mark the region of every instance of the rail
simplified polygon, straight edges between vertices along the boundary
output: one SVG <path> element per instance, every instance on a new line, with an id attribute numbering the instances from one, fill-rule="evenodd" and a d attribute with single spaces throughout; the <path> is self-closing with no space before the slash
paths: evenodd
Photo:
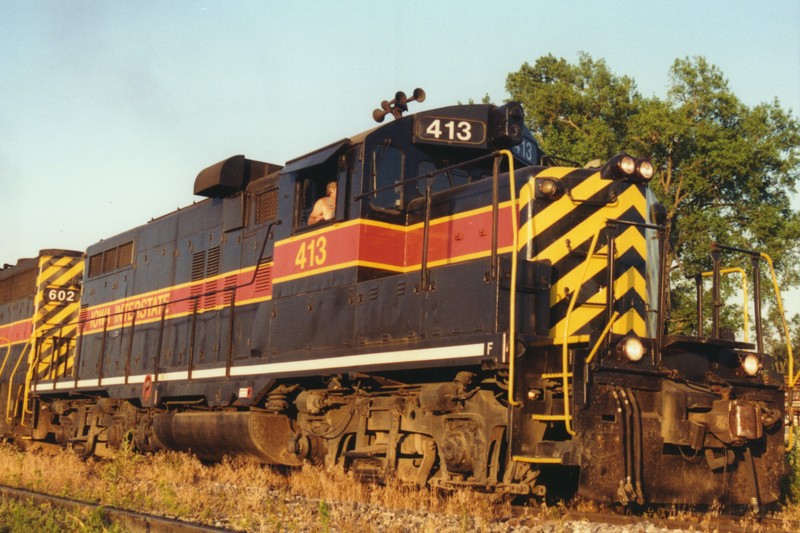
<path id="1" fill-rule="evenodd" d="M 2 366 L 0 364 L 0 378 L 2 378 L 4 372 L 12 352 L 11 347 L 11 340 L 5 337 L 0 337 L 0 342 L 1 340 L 5 344 L 6 352 L 3 358 Z M 8 402 L 6 405 L 6 413 L 5 415 L 7 423 L 9 421 L 8 412 L 10 405 L 11 396 L 10 392 L 12 387 L 13 373 L 9 377 L 9 395 Z"/>
<path id="2" fill-rule="evenodd" d="M 800 372 L 794 374 L 794 364 L 793 351 L 789 327 L 786 318 L 781 295 L 773 262 L 770 256 L 762 252 L 759 257 L 769 264 L 771 279 L 776 296 L 777 304 L 783 327 L 787 349 L 788 367 L 788 374 L 787 376 L 789 388 L 787 392 L 789 399 L 789 415 L 790 425 L 792 425 L 794 420 L 793 411 L 793 390 L 800 376 Z M 791 451 L 794 446 L 794 431 L 790 428 L 786 448 L 786 452 Z"/>
<path id="3" fill-rule="evenodd" d="M 155 351 L 153 381 L 157 381 L 160 367 L 163 347 L 166 316 L 168 307 L 179 303 L 190 301 L 192 310 L 191 339 L 188 361 L 188 379 L 191 380 L 194 363 L 195 336 L 197 324 L 196 315 L 200 299 L 227 293 L 231 298 L 221 309 L 230 308 L 228 344 L 225 355 L 226 375 L 229 375 L 233 360 L 233 331 L 236 300 L 236 291 L 256 283 L 261 270 L 268 262 L 264 257 L 267 243 L 272 236 L 273 227 L 282 224 L 279 218 L 267 226 L 265 236 L 251 278 L 238 284 L 210 290 L 172 301 L 159 303 L 131 310 L 124 310 L 105 314 L 100 317 L 83 318 L 69 324 L 76 326 L 78 332 L 72 369 L 72 376 L 67 376 L 68 363 L 64 367 L 64 373 L 58 377 L 56 370 L 53 386 L 59 377 L 68 377 L 78 386 L 86 323 L 95 320 L 103 320 L 101 345 L 97 363 L 98 383 L 103 379 L 109 329 L 119 327 L 123 330 L 128 329 L 126 350 L 121 343 L 119 348 L 125 351 L 124 383 L 128 385 L 131 372 L 131 363 L 134 341 L 133 337 L 136 333 L 152 331 L 152 328 L 145 328 L 136 322 L 137 312 L 159 309 L 157 347 Z M 54 375 L 53 365 L 59 364 L 55 353 L 48 363 L 43 363 L 36 359 L 29 365 L 26 375 L 25 397 L 26 409 L 30 392 L 43 373 L 45 377 Z M 49 338 L 55 339 L 56 334 L 65 324 L 55 327 L 41 330 L 39 343 Z M 44 372 L 39 372 L 39 365 L 47 365 Z M 14 371 L 22 360 L 21 356 Z M 118 318 L 118 322 L 110 323 Z"/>
<path id="4" fill-rule="evenodd" d="M 735 274 L 737 273 L 741 275 L 742 283 L 743 305 L 743 334 L 745 342 L 749 342 L 749 318 L 747 305 L 748 295 L 748 288 L 747 275 L 744 269 L 738 267 L 724 268 L 719 271 L 721 275 Z M 714 271 L 705 272 L 695 277 L 698 295 L 698 302 L 702 302 L 702 277 L 713 277 Z M 698 304 L 697 311 L 697 324 L 698 336 L 702 336 L 704 320 L 702 310 L 702 305 Z"/>
<path id="5" fill-rule="evenodd" d="M 588 379 L 588 367 L 605 343 L 612 328 L 620 315 L 615 309 L 614 286 L 615 282 L 616 238 L 615 233 L 620 225 L 637 227 L 659 231 L 661 242 L 666 242 L 664 228 L 658 225 L 614 219 L 608 219 L 605 226 L 597 231 L 593 236 L 583 264 L 583 271 L 576 288 L 572 292 L 564 320 L 561 350 L 561 371 L 542 375 L 543 378 L 561 379 L 563 392 L 563 414 L 553 415 L 532 415 L 532 419 L 540 421 L 564 421 L 566 432 L 570 435 L 577 435 L 572 427 L 570 380 L 574 375 L 569 369 L 570 327 L 570 319 L 574 312 L 580 292 L 587 280 L 591 261 L 604 256 L 607 262 L 606 311 L 606 325 L 584 360 L 587 370 L 584 374 L 584 380 Z M 599 238 L 603 231 L 607 232 L 607 250 L 605 254 L 599 254 L 598 249 Z M 664 279 L 659 279 L 659 311 L 664 304 L 663 291 Z M 656 347 L 661 345 L 661 338 L 657 334 Z M 660 261 L 665 262 L 662 245 Z"/>
<path id="6" fill-rule="evenodd" d="M 15 407 L 12 412 L 12 408 L 15 404 L 13 400 L 13 384 L 14 376 L 17 372 L 21 363 L 25 357 L 27 352 L 29 352 L 33 343 L 33 338 L 31 337 L 27 342 L 21 351 L 16 363 L 10 374 L 8 382 L 8 393 L 5 416 L 7 423 L 11 423 L 14 415 Z M 5 360 L 3 365 L 5 367 Z M 8 355 L 10 355 L 10 349 Z"/>
<path id="7" fill-rule="evenodd" d="M 770 274 L 779 314 L 781 318 L 787 350 L 788 365 L 786 379 L 788 386 L 788 398 L 793 398 L 793 389 L 800 377 L 800 372 L 794 373 L 794 358 L 790 332 L 784 309 L 779 285 L 773 261 L 769 255 L 765 253 L 712 243 L 712 258 L 714 258 L 715 272 L 719 272 L 718 263 L 718 254 L 724 250 L 750 256 L 753 269 L 754 285 L 754 312 L 756 325 L 757 345 L 758 354 L 762 355 L 764 351 L 763 344 L 761 323 L 760 284 L 760 268 L 759 263 L 762 259 L 769 266 Z M 787 438 L 786 451 L 792 450 L 794 446 L 794 432 L 790 430 Z M 714 282 L 715 300 L 718 299 L 719 283 L 718 275 L 715 274 Z M 789 401 L 789 415 L 790 425 L 794 422 L 792 402 Z M 714 323 L 719 323 L 718 308 L 715 307 Z"/>

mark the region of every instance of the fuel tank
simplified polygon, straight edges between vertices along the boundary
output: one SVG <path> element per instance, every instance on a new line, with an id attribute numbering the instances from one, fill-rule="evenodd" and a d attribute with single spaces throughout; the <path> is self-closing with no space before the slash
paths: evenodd
<path id="1" fill-rule="evenodd" d="M 302 465 L 302 457 L 290 451 L 290 444 L 296 440 L 296 435 L 288 418 L 277 414 L 254 412 L 183 412 L 179 413 L 160 413 L 153 417 L 153 430 L 159 442 L 166 448 L 182 451 L 190 451 L 205 460 L 219 460 L 225 455 L 237 454 L 250 456 L 267 464 L 297 466 Z"/>

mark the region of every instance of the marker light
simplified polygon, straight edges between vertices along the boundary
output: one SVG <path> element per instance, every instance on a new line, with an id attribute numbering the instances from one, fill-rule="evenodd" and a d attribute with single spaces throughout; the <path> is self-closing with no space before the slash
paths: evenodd
<path id="1" fill-rule="evenodd" d="M 745 373 L 749 376 L 754 376 L 758 374 L 761 369 L 761 363 L 757 355 L 753 354 L 747 354 L 742 360 L 742 368 Z"/>
<path id="2" fill-rule="evenodd" d="M 554 180 L 550 178 L 546 178 L 544 179 L 538 180 L 538 192 L 542 195 L 547 198 L 552 198 L 559 193 L 559 188 L 558 183 Z"/>
<path id="3" fill-rule="evenodd" d="M 630 336 L 621 340 L 617 345 L 616 350 L 618 354 L 625 357 L 629 362 L 637 362 L 641 360 L 644 355 L 645 351 L 644 345 L 638 337 Z"/>

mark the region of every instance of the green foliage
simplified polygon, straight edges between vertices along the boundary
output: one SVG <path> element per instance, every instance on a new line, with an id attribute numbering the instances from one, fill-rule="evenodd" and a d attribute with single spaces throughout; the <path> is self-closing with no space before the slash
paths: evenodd
<path id="1" fill-rule="evenodd" d="M 786 454 L 787 466 L 783 481 L 784 500 L 789 504 L 796 506 L 800 503 L 800 431 L 793 427 L 789 430 L 794 432 L 794 445 L 791 451 Z"/>
<path id="2" fill-rule="evenodd" d="M 27 533 L 33 531 L 44 533 L 60 533 L 64 531 L 95 532 L 119 532 L 123 531 L 119 526 L 110 524 L 102 508 L 96 508 L 79 516 L 48 505 L 37 505 L 30 501 L 22 502 L 11 500 L 2 500 L 0 504 L 0 533 Z"/>
<path id="3" fill-rule="evenodd" d="M 640 98 L 635 90 L 635 84 L 631 78 L 614 76 L 603 60 L 595 60 L 585 53 L 580 56 L 578 64 L 574 65 L 550 55 L 542 57 L 532 66 L 525 62 L 518 72 L 509 74 L 505 85 L 512 99 L 522 103 L 526 111 L 528 126 L 546 152 L 580 162 L 585 162 L 595 158 L 607 158 L 617 152 L 625 140 L 627 125 L 631 118 L 637 111 Z"/>
<path id="4" fill-rule="evenodd" d="M 512 99 L 525 105 L 527 123 L 547 153 L 582 163 L 597 158 L 606 159 L 620 150 L 651 159 L 659 170 L 651 185 L 661 203 L 666 207 L 674 258 L 680 257 L 681 270 L 673 278 L 684 286 L 673 292 L 671 299 L 673 324 L 681 331 L 688 331 L 694 321 L 694 289 L 684 276 L 710 270 L 709 245 L 713 242 L 765 252 L 772 257 L 784 290 L 800 282 L 800 217 L 790 204 L 800 173 L 800 124 L 775 101 L 748 107 L 733 94 L 720 70 L 701 57 L 675 60 L 670 72 L 670 87 L 666 98 L 643 97 L 630 77 L 613 75 L 606 63 L 582 53 L 576 65 L 548 54 L 508 75 L 505 85 Z M 750 267 L 746 258 L 725 258 L 726 266 Z"/>
<path id="5" fill-rule="evenodd" d="M 327 532 L 330 531 L 331 521 L 331 510 L 329 505 L 324 499 L 320 499 L 318 509 L 321 531 Z"/>

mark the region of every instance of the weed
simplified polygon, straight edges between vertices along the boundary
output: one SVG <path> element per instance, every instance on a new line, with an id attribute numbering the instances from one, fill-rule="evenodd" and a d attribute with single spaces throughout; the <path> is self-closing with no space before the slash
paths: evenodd
<path id="1" fill-rule="evenodd" d="M 331 517 L 331 511 L 330 507 L 324 499 L 319 500 L 319 506 L 318 510 L 321 527 L 322 531 L 327 533 L 330 529 Z"/>

